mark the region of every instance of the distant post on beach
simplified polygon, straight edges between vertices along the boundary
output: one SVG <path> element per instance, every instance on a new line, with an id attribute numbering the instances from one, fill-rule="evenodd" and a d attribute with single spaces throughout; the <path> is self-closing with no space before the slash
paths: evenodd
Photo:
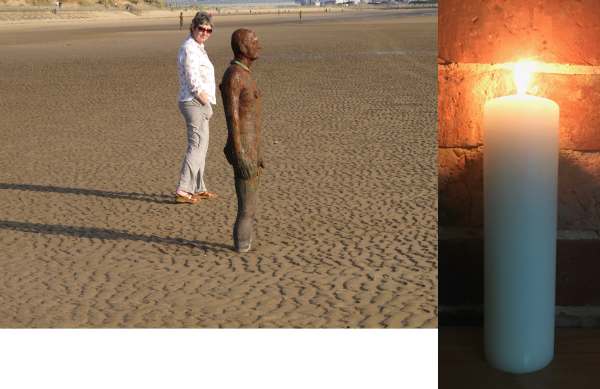
<path id="1" fill-rule="evenodd" d="M 184 12 L 180 11 L 179 18 L 179 29 L 181 30 L 183 27 L 183 13 Z"/>
<path id="2" fill-rule="evenodd" d="M 300 10 L 299 13 L 299 22 L 303 21 L 302 20 L 302 10 Z"/>

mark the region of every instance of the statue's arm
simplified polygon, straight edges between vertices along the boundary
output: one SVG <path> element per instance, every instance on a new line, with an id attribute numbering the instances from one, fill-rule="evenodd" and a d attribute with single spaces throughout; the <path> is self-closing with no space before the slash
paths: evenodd
<path id="1" fill-rule="evenodd" d="M 221 90 L 224 103 L 224 108 L 232 150 L 227 150 L 233 154 L 229 156 L 236 175 L 244 179 L 248 179 L 255 174 L 255 168 L 248 158 L 242 145 L 240 126 L 240 97 L 244 87 L 239 72 L 232 72 L 223 81 L 221 85 Z"/>
<path id="2" fill-rule="evenodd" d="M 258 172 L 260 175 L 261 169 L 265 169 L 264 156 L 262 150 L 262 145 L 261 128 L 262 126 L 260 122 L 262 114 L 262 103 L 259 104 L 260 109 L 256 118 L 257 121 L 255 126 L 256 130 L 257 142 L 257 164 L 259 169 Z M 257 89 L 256 94 L 257 99 L 260 101 L 261 95 Z"/>
<path id="3" fill-rule="evenodd" d="M 262 149 L 262 139 L 260 135 L 260 126 L 257 126 L 257 131 L 258 143 L 257 148 L 258 148 L 257 152 L 258 160 L 258 167 L 262 169 L 266 168 L 265 167 L 264 159 Z"/>

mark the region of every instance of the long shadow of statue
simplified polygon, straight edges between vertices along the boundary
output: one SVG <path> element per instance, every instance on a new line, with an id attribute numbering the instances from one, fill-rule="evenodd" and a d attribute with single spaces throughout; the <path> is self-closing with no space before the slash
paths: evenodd
<path id="1" fill-rule="evenodd" d="M 0 183 L 0 189 L 9 190 L 16 190 L 38 192 L 47 192 L 72 194 L 120 199 L 132 200 L 149 202 L 163 204 L 173 204 L 173 196 L 161 194 L 152 194 L 129 192 L 106 191 L 93 189 L 75 188 L 61 187 L 50 185 L 21 184 L 11 183 Z"/>
<path id="2" fill-rule="evenodd" d="M 52 235 L 59 235 L 86 238 L 93 238 L 111 240 L 127 240 L 172 245 L 188 246 L 208 252 L 216 253 L 223 252 L 231 252 L 232 247 L 224 244 L 214 243 L 202 241 L 168 237 L 163 237 L 152 235 L 135 234 L 122 230 L 118 230 L 90 227 L 79 227 L 56 224 L 44 224 L 4 220 L 0 220 L 0 229 L 32 233 Z"/>

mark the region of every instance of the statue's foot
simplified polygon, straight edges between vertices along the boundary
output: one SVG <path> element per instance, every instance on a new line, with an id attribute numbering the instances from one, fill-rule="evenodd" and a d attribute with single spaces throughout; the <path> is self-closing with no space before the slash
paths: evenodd
<path id="1" fill-rule="evenodd" d="M 251 247 L 251 241 L 250 243 L 249 241 L 247 245 L 236 245 L 236 251 L 239 253 L 246 253 L 250 251 Z"/>
<path id="2" fill-rule="evenodd" d="M 248 246 L 244 247 L 239 247 L 236 249 L 238 253 L 246 253 L 250 251 L 251 247 L 250 243 Z"/>

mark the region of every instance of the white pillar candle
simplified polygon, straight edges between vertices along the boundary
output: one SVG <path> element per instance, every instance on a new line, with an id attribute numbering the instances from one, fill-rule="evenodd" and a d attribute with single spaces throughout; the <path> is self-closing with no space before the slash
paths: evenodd
<path id="1" fill-rule="evenodd" d="M 557 201 L 558 141 L 559 106 L 549 99 L 523 94 L 494 98 L 486 103 L 484 109 L 484 185 L 485 287 L 484 323 L 486 359 L 494 368 L 514 373 L 532 372 L 549 364 L 554 354 L 554 333 Z"/>

